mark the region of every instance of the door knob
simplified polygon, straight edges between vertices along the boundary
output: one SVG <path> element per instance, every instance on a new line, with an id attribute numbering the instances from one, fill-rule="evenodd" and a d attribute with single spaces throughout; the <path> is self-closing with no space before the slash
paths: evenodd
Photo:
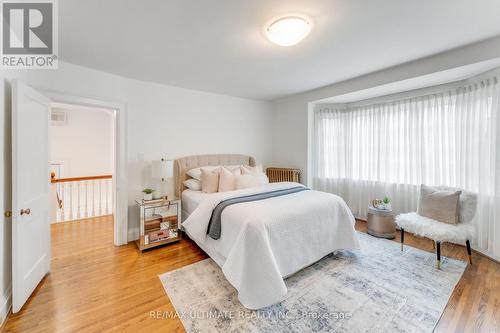
<path id="1" fill-rule="evenodd" d="M 24 214 L 28 215 L 32 212 L 31 211 L 28 207 L 27 209 L 21 209 L 20 214 L 20 215 L 24 215 Z"/>

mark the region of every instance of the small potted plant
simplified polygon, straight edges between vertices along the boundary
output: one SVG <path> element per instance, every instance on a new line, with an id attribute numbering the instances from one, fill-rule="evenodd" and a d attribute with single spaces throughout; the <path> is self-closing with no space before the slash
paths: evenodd
<path id="1" fill-rule="evenodd" d="M 153 199 L 153 194 L 154 190 L 149 188 L 146 188 L 142 190 L 143 194 L 143 200 L 148 201 Z"/>
<path id="2" fill-rule="evenodd" d="M 391 205 L 389 197 L 385 196 L 383 199 L 383 206 L 385 210 L 391 210 Z"/>

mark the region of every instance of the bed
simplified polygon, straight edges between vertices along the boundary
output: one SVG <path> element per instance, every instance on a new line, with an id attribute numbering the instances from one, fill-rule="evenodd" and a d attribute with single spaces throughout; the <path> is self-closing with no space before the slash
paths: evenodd
<path id="1" fill-rule="evenodd" d="M 360 248 L 354 227 L 354 217 L 345 203 L 341 198 L 332 194 L 310 190 L 301 184 L 288 182 L 267 184 L 257 187 L 225 192 L 203 193 L 186 189 L 182 182 L 190 177 L 185 173 L 191 169 L 203 166 L 228 165 L 246 165 L 255 166 L 255 160 L 248 155 L 202 155 L 185 157 L 174 161 L 174 174 L 176 181 L 176 193 L 182 200 L 183 231 L 220 266 L 226 278 L 238 290 L 238 297 L 243 306 L 250 309 L 258 309 L 280 302 L 286 296 L 287 290 L 284 279 L 335 251 L 341 249 L 348 250 Z M 212 232 L 213 215 L 221 205 L 232 200 L 236 202 L 223 209 L 219 219 L 220 227 L 219 237 L 214 237 Z M 264 196 L 265 199 L 245 199 L 255 197 Z"/>

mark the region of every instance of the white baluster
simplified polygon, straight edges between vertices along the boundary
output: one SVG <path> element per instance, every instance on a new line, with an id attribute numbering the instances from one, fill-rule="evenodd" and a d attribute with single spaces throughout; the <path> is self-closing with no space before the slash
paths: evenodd
<path id="1" fill-rule="evenodd" d="M 112 179 L 109 179 L 108 182 L 109 191 L 108 192 L 108 205 L 109 209 L 108 210 L 108 214 L 112 214 L 112 188 L 113 182 L 112 184 Z"/>
<path id="2" fill-rule="evenodd" d="M 109 195 L 110 203 L 110 214 L 113 214 L 114 205 L 114 201 L 113 183 L 113 179 L 111 179 L 109 180 L 110 184 L 110 191 Z"/>
<path id="3" fill-rule="evenodd" d="M 60 210 L 60 214 L 58 220 L 58 222 L 64 221 L 65 219 L 65 210 L 66 200 L 64 196 L 65 194 L 64 186 L 65 188 L 65 183 L 59 183 L 60 187 L 60 200 L 62 200 L 62 207 Z"/>
<path id="4" fill-rule="evenodd" d="M 86 219 L 88 216 L 88 181 L 85 181 L 84 183 L 85 199 L 84 216 Z"/>
<path id="5" fill-rule="evenodd" d="M 105 180 L 105 215 L 108 215 L 109 213 L 109 181 L 107 180 Z"/>
<path id="6" fill-rule="evenodd" d="M 95 206 L 96 208 L 95 199 L 95 180 L 93 180 L 92 183 L 92 200 L 91 198 L 92 206 L 92 215 L 93 217 L 96 216 L 96 211 Z"/>
<path id="7" fill-rule="evenodd" d="M 100 216 L 104 215 L 102 213 L 102 181 L 98 180 L 99 196 L 99 216 Z"/>
<path id="8" fill-rule="evenodd" d="M 76 185 L 77 191 L 77 206 L 76 204 L 77 212 L 77 219 L 81 219 L 81 198 L 80 194 L 81 190 L 81 183 L 79 180 Z"/>
<path id="9" fill-rule="evenodd" d="M 73 183 L 71 182 L 68 183 L 69 189 L 69 198 L 68 202 L 69 206 L 68 209 L 68 213 L 69 217 L 68 220 L 72 220 L 73 218 Z"/>

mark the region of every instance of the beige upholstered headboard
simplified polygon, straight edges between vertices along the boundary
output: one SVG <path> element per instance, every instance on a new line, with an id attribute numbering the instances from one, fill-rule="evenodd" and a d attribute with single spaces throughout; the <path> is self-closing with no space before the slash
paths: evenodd
<path id="1" fill-rule="evenodd" d="M 213 165 L 244 165 L 255 166 L 256 164 L 255 159 L 251 156 L 235 154 L 213 154 L 211 155 L 197 155 L 180 158 L 174 161 L 175 195 L 180 198 L 180 196 L 185 187 L 183 183 L 186 179 L 190 178 L 186 173 L 188 170 L 199 167 Z"/>

